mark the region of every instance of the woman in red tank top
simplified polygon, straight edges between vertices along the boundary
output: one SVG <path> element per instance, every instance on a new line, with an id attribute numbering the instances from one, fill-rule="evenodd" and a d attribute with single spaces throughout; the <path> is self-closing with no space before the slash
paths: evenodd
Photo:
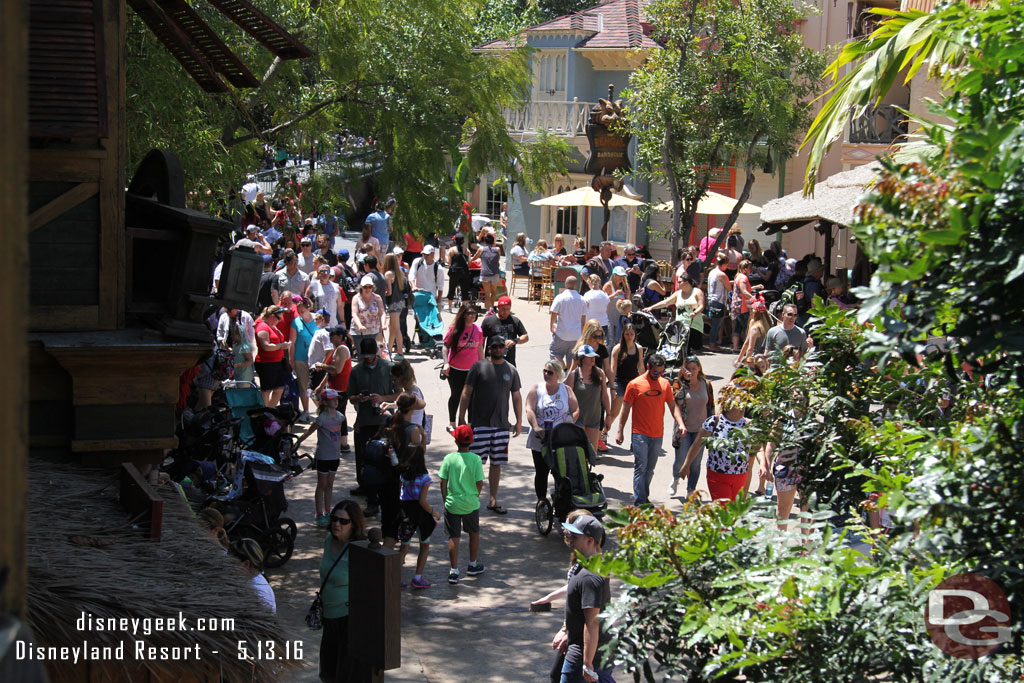
<path id="1" fill-rule="evenodd" d="M 260 388 L 264 403 L 268 407 L 274 407 L 278 405 L 287 381 L 284 362 L 284 353 L 291 345 L 277 327 L 285 309 L 278 306 L 269 306 L 262 312 L 255 325 L 257 352 L 254 365 L 260 382 Z"/>
<path id="2" fill-rule="evenodd" d="M 340 392 L 338 411 L 344 416 L 348 404 L 347 387 L 352 367 L 351 340 L 344 326 L 339 325 L 330 328 L 330 341 L 335 347 L 326 353 L 323 363 L 317 365 L 326 372 L 325 378 L 316 389 L 316 396 L 327 387 Z M 348 444 L 347 425 L 343 423 L 341 433 L 341 453 L 349 452 L 350 448 Z"/>

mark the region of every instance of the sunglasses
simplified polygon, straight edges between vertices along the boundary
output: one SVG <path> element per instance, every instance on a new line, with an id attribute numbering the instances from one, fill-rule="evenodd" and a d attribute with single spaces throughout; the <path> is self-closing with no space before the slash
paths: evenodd
<path id="1" fill-rule="evenodd" d="M 332 523 L 337 523 L 343 526 L 345 526 L 351 523 L 351 518 L 345 517 L 332 516 L 331 519 Z"/>
<path id="2" fill-rule="evenodd" d="M 552 376 L 555 374 L 553 370 L 548 369 L 544 369 L 543 371 L 543 375 L 546 376 Z"/>
<path id="3" fill-rule="evenodd" d="M 330 275 L 330 271 L 326 270 L 320 270 L 322 271 L 318 271 L 318 275 Z"/>
<path id="4" fill-rule="evenodd" d="M 690 355 L 685 358 L 685 362 L 694 362 L 698 361 L 698 357 L 695 355 Z"/>
<path id="5" fill-rule="evenodd" d="M 591 338 L 596 339 L 603 339 L 605 334 L 601 333 L 595 333 L 591 335 Z"/>

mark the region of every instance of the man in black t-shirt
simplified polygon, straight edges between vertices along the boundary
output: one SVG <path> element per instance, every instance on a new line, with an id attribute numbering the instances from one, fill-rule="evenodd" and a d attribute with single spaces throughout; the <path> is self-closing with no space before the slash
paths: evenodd
<path id="1" fill-rule="evenodd" d="M 565 645 L 565 660 L 562 670 L 562 680 L 610 683 L 614 680 L 611 675 L 614 661 L 605 662 L 599 650 L 611 637 L 600 626 L 599 614 L 610 601 L 610 587 L 608 579 L 587 569 L 580 564 L 576 564 L 571 571 L 566 595 L 565 624 L 561 632 L 554 639 L 553 646 L 558 649 Z M 601 524 L 594 516 L 586 515 L 576 519 L 574 523 L 562 522 L 568 544 L 572 549 L 585 558 L 589 558 L 600 553 L 604 541 L 605 533 Z"/>
<path id="2" fill-rule="evenodd" d="M 273 305 L 273 300 L 272 289 L 276 288 L 277 278 L 277 274 L 273 269 L 273 260 L 270 254 L 263 255 L 264 269 L 260 280 L 257 297 L 256 310 L 251 312 L 255 319 L 267 307 Z"/>
<path id="3" fill-rule="evenodd" d="M 529 339 L 526 329 L 520 319 L 511 313 L 512 302 L 508 296 L 502 296 L 498 300 L 495 308 L 483 319 L 482 328 L 484 337 L 488 339 L 494 336 L 502 336 L 506 341 L 506 347 L 505 360 L 512 365 L 516 366 L 516 345 L 526 343 Z"/>

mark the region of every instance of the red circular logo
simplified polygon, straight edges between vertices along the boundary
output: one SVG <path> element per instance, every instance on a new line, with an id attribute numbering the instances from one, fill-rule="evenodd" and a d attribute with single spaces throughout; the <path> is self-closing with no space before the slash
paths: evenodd
<path id="1" fill-rule="evenodd" d="M 952 576 L 946 579 L 930 592 L 925 609 L 925 624 L 930 637 L 934 644 L 947 655 L 964 659 L 976 659 L 988 654 L 1010 639 L 1010 606 L 1005 594 L 999 585 L 987 577 L 976 574 L 965 573 Z"/>

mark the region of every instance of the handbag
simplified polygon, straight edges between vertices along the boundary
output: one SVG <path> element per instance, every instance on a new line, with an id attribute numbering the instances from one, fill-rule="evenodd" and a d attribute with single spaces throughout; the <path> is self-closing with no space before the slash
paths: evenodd
<path id="1" fill-rule="evenodd" d="M 424 435 L 424 443 L 428 445 L 431 443 L 431 435 L 434 416 L 429 414 L 424 414 L 422 427 Z"/>
<path id="2" fill-rule="evenodd" d="M 349 546 L 347 543 L 345 547 L 341 552 L 322 582 L 320 590 L 318 590 L 305 616 L 305 622 L 308 627 L 313 630 L 321 630 L 323 621 L 323 603 L 321 593 L 324 589 L 327 581 L 340 560 L 348 551 Z"/>
<path id="3" fill-rule="evenodd" d="M 727 312 L 727 308 L 726 305 L 716 300 L 709 301 L 708 307 L 709 317 L 713 319 L 724 318 Z"/>

